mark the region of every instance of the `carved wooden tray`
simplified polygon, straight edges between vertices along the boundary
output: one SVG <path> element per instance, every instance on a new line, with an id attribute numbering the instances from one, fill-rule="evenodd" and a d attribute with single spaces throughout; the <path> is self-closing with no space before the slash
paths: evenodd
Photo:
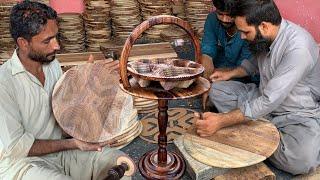
<path id="1" fill-rule="evenodd" d="M 128 63 L 128 73 L 135 77 L 141 87 L 146 87 L 150 85 L 150 81 L 159 81 L 161 85 L 165 90 L 169 90 L 175 87 L 182 88 L 188 88 L 195 80 L 198 77 L 204 72 L 204 67 L 200 64 L 192 61 L 174 58 L 173 59 L 165 58 L 160 58 L 156 59 L 144 59 L 133 61 Z"/>

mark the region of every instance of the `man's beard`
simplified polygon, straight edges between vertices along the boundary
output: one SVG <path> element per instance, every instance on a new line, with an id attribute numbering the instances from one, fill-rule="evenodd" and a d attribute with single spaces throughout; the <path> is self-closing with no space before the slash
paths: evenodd
<path id="1" fill-rule="evenodd" d="M 53 52 L 48 54 L 43 54 L 39 52 L 35 51 L 32 48 L 28 55 L 29 58 L 34 61 L 39 62 L 42 64 L 48 64 L 54 60 L 55 58 L 56 51 Z"/>
<path id="2" fill-rule="evenodd" d="M 249 45 L 249 49 L 254 56 L 258 56 L 259 54 L 268 53 L 270 49 L 269 49 L 272 43 L 272 40 L 268 39 L 263 37 L 260 30 L 256 27 L 256 35 L 253 41 L 248 41 Z"/>
<path id="3" fill-rule="evenodd" d="M 230 29 L 234 27 L 235 26 L 235 22 L 224 22 L 220 20 L 219 19 L 220 24 L 226 29 Z"/>

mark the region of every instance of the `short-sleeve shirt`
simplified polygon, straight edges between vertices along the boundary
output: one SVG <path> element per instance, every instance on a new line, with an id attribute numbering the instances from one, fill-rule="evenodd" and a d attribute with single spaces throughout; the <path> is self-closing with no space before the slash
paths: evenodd
<path id="1" fill-rule="evenodd" d="M 28 167 L 28 162 L 38 157 L 27 157 L 30 149 L 36 139 L 61 139 L 62 136 L 61 129 L 54 118 L 51 106 L 51 97 L 54 86 L 57 81 L 62 74 L 62 71 L 57 60 L 55 60 L 48 64 L 43 66 L 43 70 L 45 75 L 45 82 L 44 87 L 37 78 L 26 70 L 20 61 L 16 50 L 11 59 L 10 59 L 0 67 L 0 153 L 0 179 L 18 179 Z"/>
<path id="2" fill-rule="evenodd" d="M 217 16 L 215 12 L 208 14 L 204 27 L 204 35 L 201 44 L 201 48 L 202 54 L 205 54 L 213 58 L 213 62 L 215 67 L 220 68 L 231 68 L 239 66 L 244 59 L 251 59 L 251 54 L 249 50 L 247 42 L 241 39 L 240 33 L 238 32 L 228 41 L 225 28 L 218 22 Z"/>
<path id="3" fill-rule="evenodd" d="M 260 73 L 260 84 L 259 91 L 261 96 L 258 98 L 250 101 L 246 101 L 240 108 L 243 114 L 247 117 L 254 119 L 256 119 L 269 114 L 276 116 L 283 115 L 296 115 L 302 117 L 307 117 L 320 118 L 320 64 L 319 47 L 309 32 L 297 25 L 289 21 L 283 19 L 280 26 L 277 36 L 271 45 L 268 53 L 257 56 L 253 61 L 243 61 L 241 66 L 246 70 L 248 74 Z"/>

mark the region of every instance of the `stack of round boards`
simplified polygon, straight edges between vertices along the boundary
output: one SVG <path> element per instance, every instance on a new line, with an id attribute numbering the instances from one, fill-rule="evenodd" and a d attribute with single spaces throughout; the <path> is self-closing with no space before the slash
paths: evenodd
<path id="1" fill-rule="evenodd" d="M 11 9 L 15 3 L 11 2 L 13 3 L 0 3 L 0 20 L 1 18 L 0 25 L 0 33 L 1 31 L 0 38 L 0 59 L 2 59 L 2 61 L 0 63 L 10 58 L 15 48 L 15 43 L 10 33 L 10 13 Z"/>
<path id="2" fill-rule="evenodd" d="M 182 0 L 178 1 L 172 1 L 172 14 L 184 20 L 186 20 L 185 4 L 186 3 Z"/>
<path id="3" fill-rule="evenodd" d="M 111 10 L 112 24 L 113 34 L 115 38 L 123 41 L 127 39 L 127 38 L 135 27 L 139 25 L 141 23 L 141 19 L 139 7 L 139 3 L 135 0 L 113 0 L 111 6 Z"/>
<path id="4" fill-rule="evenodd" d="M 101 142 L 113 147 L 122 146 L 128 143 L 138 136 L 142 130 L 142 125 L 138 120 L 137 110 L 133 107 L 133 100 L 131 96 L 123 92 L 119 87 L 119 76 L 116 70 L 118 67 L 118 62 L 105 60 L 93 64 L 89 63 L 71 68 L 61 77 L 55 86 L 52 97 L 52 105 L 55 118 L 61 127 L 66 133 L 75 138 L 83 141 L 92 143 Z"/>
<path id="5" fill-rule="evenodd" d="M 203 32 L 204 26 L 205 21 L 208 14 L 211 10 L 213 6 L 213 5 L 211 0 L 189 0 L 187 1 L 186 2 L 186 14 L 188 22 L 191 24 L 194 29 L 198 34 L 201 38 L 203 36 Z"/>
<path id="6" fill-rule="evenodd" d="M 263 161 L 272 155 L 279 145 L 280 137 L 278 130 L 271 122 L 258 120 L 256 121 L 250 121 L 241 124 L 235 125 L 221 129 L 209 137 L 202 137 L 198 136 L 194 128 L 190 129 L 184 136 L 184 148 L 193 158 L 207 165 L 222 168 L 239 168 L 257 164 Z"/>
<path id="7" fill-rule="evenodd" d="M 58 15 L 59 23 L 59 36 L 60 40 L 61 52 L 66 53 L 72 53 L 81 52 L 85 51 L 85 33 L 82 15 L 77 13 L 64 13 Z"/>
<path id="8" fill-rule="evenodd" d="M 49 0 L 37 0 L 37 2 L 43 3 L 47 5 L 49 5 Z"/>
<path id="9" fill-rule="evenodd" d="M 182 28 L 175 25 L 173 25 L 167 28 L 162 31 L 161 31 L 160 35 L 162 39 L 162 40 L 167 41 L 171 41 L 175 39 L 187 39 L 188 37 L 188 35 Z"/>
<path id="10" fill-rule="evenodd" d="M 151 113 L 157 111 L 158 109 L 158 102 L 157 100 L 153 100 L 137 97 L 133 97 L 133 103 L 134 107 L 138 110 L 138 113 L 143 114 Z"/>
<path id="11" fill-rule="evenodd" d="M 141 13 L 144 21 L 154 16 L 161 15 L 170 15 L 172 14 L 171 10 L 170 6 L 170 1 L 166 0 L 157 0 L 159 1 L 151 0 L 138 0 L 140 4 L 141 8 Z M 145 32 L 147 38 L 153 40 L 161 40 L 160 34 L 162 30 L 167 28 L 170 25 L 157 25 L 150 28 L 146 31 Z"/>
<path id="12" fill-rule="evenodd" d="M 100 44 L 103 44 L 107 42 L 111 37 L 111 14 L 110 16 L 111 7 L 109 1 L 110 0 L 85 0 L 85 10 L 83 14 L 83 19 L 85 20 L 86 40 L 87 50 L 90 51 L 100 51 Z"/>

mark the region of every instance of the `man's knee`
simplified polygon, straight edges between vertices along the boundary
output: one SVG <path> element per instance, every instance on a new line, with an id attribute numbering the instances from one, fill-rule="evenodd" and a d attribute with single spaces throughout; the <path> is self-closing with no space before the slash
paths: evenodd
<path id="1" fill-rule="evenodd" d="M 221 99 L 225 99 L 229 97 L 232 93 L 233 92 L 229 90 L 232 89 L 229 84 L 231 84 L 227 81 L 219 81 L 217 82 L 212 83 L 211 88 L 209 94 L 209 98 L 212 103 L 216 102 L 214 101 L 219 101 Z"/>
<path id="2" fill-rule="evenodd" d="M 309 172 L 313 170 L 317 167 L 317 155 L 309 148 L 311 147 L 300 147 L 294 151 L 287 151 L 280 148 L 272 155 L 269 159 L 273 165 L 280 169 L 290 173 L 294 175 L 310 173 Z"/>

